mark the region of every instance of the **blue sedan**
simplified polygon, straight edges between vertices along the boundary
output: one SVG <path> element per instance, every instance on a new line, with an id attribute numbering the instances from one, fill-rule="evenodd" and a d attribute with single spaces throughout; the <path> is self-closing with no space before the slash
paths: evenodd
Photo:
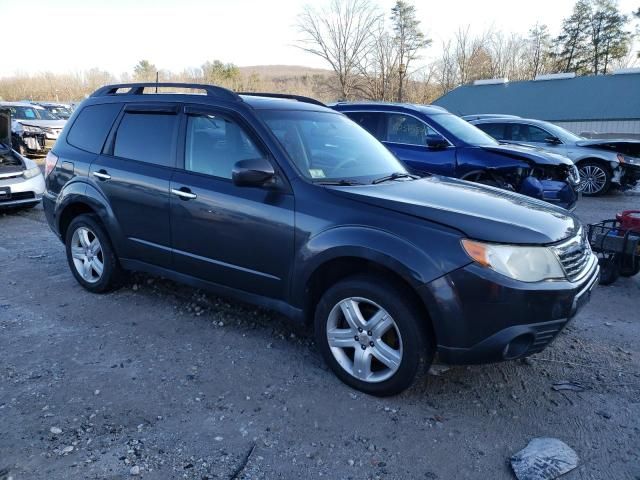
<path id="1" fill-rule="evenodd" d="M 568 209 L 574 208 L 578 195 L 579 175 L 573 162 L 565 157 L 530 147 L 501 144 L 479 129 L 440 107 L 404 104 L 376 103 L 344 103 L 340 102 L 331 107 L 343 113 L 368 131 L 385 145 L 414 173 L 421 176 L 435 174 L 459 178 L 513 191 L 546 201 Z"/>

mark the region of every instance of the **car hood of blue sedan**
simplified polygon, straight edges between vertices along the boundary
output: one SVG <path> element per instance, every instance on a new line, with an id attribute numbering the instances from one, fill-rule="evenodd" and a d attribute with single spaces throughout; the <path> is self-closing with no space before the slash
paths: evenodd
<path id="1" fill-rule="evenodd" d="M 514 244 L 548 244 L 558 242 L 576 234 L 580 228 L 580 224 L 576 217 L 563 209 L 535 199 L 500 189 L 447 177 L 433 176 L 411 181 L 391 181 L 375 185 L 329 187 L 334 193 L 362 202 L 409 215 L 457 229 L 472 239 L 490 242 Z"/>
<path id="2" fill-rule="evenodd" d="M 532 161 L 540 165 L 563 165 L 572 166 L 573 162 L 568 158 L 562 155 L 552 153 L 546 151 L 541 148 L 527 145 L 517 144 L 501 144 L 497 145 L 480 146 L 480 148 L 500 154 L 521 158 Z"/>

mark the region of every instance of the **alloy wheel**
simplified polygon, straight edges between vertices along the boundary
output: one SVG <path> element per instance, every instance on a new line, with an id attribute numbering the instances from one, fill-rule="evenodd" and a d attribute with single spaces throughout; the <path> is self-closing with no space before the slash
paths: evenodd
<path id="1" fill-rule="evenodd" d="M 607 174 L 602 168 L 596 165 L 586 165 L 579 169 L 580 177 L 580 190 L 586 194 L 595 194 L 601 191 L 605 187 L 607 180 Z"/>
<path id="2" fill-rule="evenodd" d="M 104 269 L 104 256 L 101 244 L 98 238 L 93 231 L 86 227 L 81 226 L 74 231 L 71 242 L 71 253 L 74 265 L 77 271 L 86 282 L 95 283 L 99 281 L 102 276 Z"/>
<path id="3" fill-rule="evenodd" d="M 331 353 L 340 366 L 348 373 L 359 380 L 372 383 L 385 381 L 395 374 L 402 361 L 403 352 L 402 341 L 399 329 L 391 315 L 383 308 L 374 302 L 363 297 L 349 297 L 337 303 L 330 312 L 326 325 L 326 334 Z"/>

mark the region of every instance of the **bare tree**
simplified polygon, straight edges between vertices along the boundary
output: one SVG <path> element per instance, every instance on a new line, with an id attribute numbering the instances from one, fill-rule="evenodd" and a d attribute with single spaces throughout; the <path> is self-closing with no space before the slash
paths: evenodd
<path id="1" fill-rule="evenodd" d="M 341 90 L 342 99 L 349 99 L 358 80 L 358 66 L 362 64 L 363 57 L 368 53 L 372 46 L 371 37 L 371 32 L 380 20 L 380 14 L 376 6 L 368 0 L 332 0 L 328 8 L 319 11 L 309 5 L 305 6 L 298 18 L 297 26 L 302 36 L 298 46 L 303 50 L 324 59 L 336 73 Z"/>
<path id="2" fill-rule="evenodd" d="M 362 78 L 362 85 L 358 87 L 359 92 L 366 98 L 372 100 L 392 100 L 394 96 L 394 88 L 396 83 L 399 64 L 399 56 L 395 41 L 389 33 L 387 32 L 383 21 L 381 19 L 372 35 L 373 39 L 371 47 L 367 55 L 363 57 L 361 64 L 359 66 L 359 73 Z"/>

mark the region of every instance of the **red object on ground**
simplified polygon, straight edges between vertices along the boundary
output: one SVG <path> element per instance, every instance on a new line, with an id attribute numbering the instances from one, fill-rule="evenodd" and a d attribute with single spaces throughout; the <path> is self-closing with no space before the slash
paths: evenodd
<path id="1" fill-rule="evenodd" d="M 616 215 L 616 219 L 620 222 L 620 227 L 625 230 L 630 230 L 640 232 L 640 210 L 628 210 L 620 213 Z"/>

